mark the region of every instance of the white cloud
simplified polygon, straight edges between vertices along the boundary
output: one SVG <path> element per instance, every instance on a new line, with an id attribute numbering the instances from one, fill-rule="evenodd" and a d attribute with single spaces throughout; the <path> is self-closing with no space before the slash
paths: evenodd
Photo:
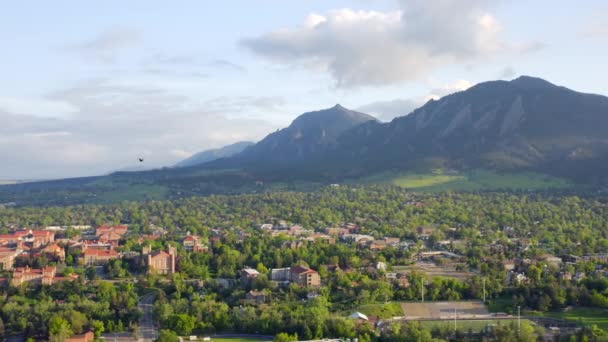
<path id="1" fill-rule="evenodd" d="M 0 111 L 8 112 L 23 115 L 29 115 L 45 117 L 61 117 L 68 116 L 78 110 L 77 108 L 66 102 L 62 101 L 43 99 L 39 99 L 7 97 L 0 97 Z"/>
<path id="2" fill-rule="evenodd" d="M 67 50 L 81 54 L 85 59 L 97 62 L 108 63 L 115 63 L 120 50 L 137 47 L 142 41 L 140 33 L 138 31 L 130 29 L 113 29 L 102 33 L 96 37 L 87 41 L 72 45 L 67 47 Z"/>
<path id="3" fill-rule="evenodd" d="M 434 85 L 432 89 L 426 95 L 416 96 L 409 98 L 402 98 L 390 100 L 373 102 L 362 106 L 356 109 L 359 111 L 373 115 L 383 121 L 389 121 L 397 117 L 407 115 L 417 108 L 423 105 L 431 99 L 439 99 L 439 98 L 452 93 L 465 90 L 469 88 L 473 85 L 470 81 L 464 80 L 458 80 L 452 83 Z"/>
<path id="4" fill-rule="evenodd" d="M 339 87 L 353 87 L 367 85 L 383 85 L 418 79 L 441 66 L 487 59 L 497 53 L 515 49 L 516 45 L 503 41 L 501 24 L 488 11 L 490 1 L 476 0 L 439 0 L 435 1 L 421 0 L 402 0 L 400 10 L 389 12 L 382 12 L 345 9 L 334 10 L 324 14 L 310 14 L 301 27 L 279 29 L 260 36 L 243 40 L 241 44 L 256 54 L 281 64 L 302 65 L 329 72 Z"/>
<path id="5" fill-rule="evenodd" d="M 182 95 L 176 95 L 166 89 L 148 85 L 99 79 L 82 82 L 70 88 L 55 92 L 49 96 L 54 101 L 66 102 L 76 110 L 68 117 L 37 117 L 29 115 L 19 115 L 0 109 L 0 159 L 3 165 L 0 171 L 0 178 L 52 178 L 101 174 L 138 165 L 138 157 L 145 156 L 145 167 L 160 167 L 170 165 L 196 152 L 206 149 L 219 147 L 243 140 L 257 140 L 278 127 L 265 121 L 246 116 L 231 118 L 237 110 L 250 113 L 258 113 L 274 103 L 271 98 L 241 97 L 229 97 L 198 102 Z"/>
<path id="6" fill-rule="evenodd" d="M 195 152 L 188 151 L 181 149 L 172 149 L 171 151 L 170 149 L 170 154 L 176 157 L 183 159 L 191 157 L 194 153 Z"/>

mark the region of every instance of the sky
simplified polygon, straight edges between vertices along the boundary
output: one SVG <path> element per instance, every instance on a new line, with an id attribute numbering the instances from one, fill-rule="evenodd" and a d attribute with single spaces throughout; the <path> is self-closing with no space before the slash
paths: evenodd
<path id="1" fill-rule="evenodd" d="M 169 166 L 197 152 L 245 140 L 255 141 L 287 125 L 301 113 L 331 107 L 338 103 L 350 109 L 364 111 L 384 121 L 407 114 L 430 99 L 463 90 L 479 82 L 500 79 L 509 80 L 522 75 L 537 76 L 578 91 L 608 95 L 608 3 L 603 1 L 521 0 L 287 0 L 157 1 L 36 1 L 26 0 L 3 3 L 0 19 L 0 179 L 46 179 L 98 175 L 129 168 Z"/>

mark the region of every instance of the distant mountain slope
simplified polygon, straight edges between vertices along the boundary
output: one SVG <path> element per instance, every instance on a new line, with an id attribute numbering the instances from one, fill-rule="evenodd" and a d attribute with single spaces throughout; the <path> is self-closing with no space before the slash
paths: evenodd
<path id="1" fill-rule="evenodd" d="M 202 164 L 222 158 L 230 157 L 241 152 L 246 148 L 255 144 L 254 142 L 245 141 L 243 142 L 239 142 L 226 146 L 216 149 L 207 150 L 197 153 L 190 157 L 176 164 L 174 167 L 180 168 L 181 167 L 187 167 L 194 166 Z"/>
<path id="2" fill-rule="evenodd" d="M 236 154 L 191 167 L 166 168 L 142 172 L 118 172 L 108 176 L 0 186 L 0 203 L 9 202 L 45 204 L 58 202 L 76 204 L 83 201 L 120 200 L 142 197 L 146 199 L 171 198 L 215 193 L 256 192 L 275 188 L 273 184 L 292 186 L 296 184 L 323 184 L 345 181 L 356 182 L 367 176 L 385 173 L 399 174 L 438 169 L 448 169 L 457 172 L 483 169 L 493 174 L 519 174 L 529 172 L 538 175 L 551 175 L 594 186 L 608 184 L 608 98 L 604 96 L 580 93 L 537 78 L 523 76 L 511 81 L 490 81 L 427 103 L 406 116 L 399 117 L 388 123 L 381 123 L 369 115 L 349 110 L 339 105 L 328 109 L 302 114 L 289 127 L 270 134 L 261 141 Z"/>
<path id="3" fill-rule="evenodd" d="M 337 142 L 338 137 L 343 133 L 366 122 L 376 122 L 375 118 L 366 114 L 346 109 L 339 104 L 329 109 L 305 113 L 296 118 L 288 127 L 270 134 L 256 144 L 246 149 L 241 153 L 225 160 L 221 160 L 215 163 L 215 167 L 254 166 L 263 168 L 268 167 L 290 167 L 309 160 L 309 158 L 316 158 L 326 151 Z"/>
<path id="4" fill-rule="evenodd" d="M 557 86 L 538 78 L 523 76 L 512 81 L 496 81 L 481 83 L 465 91 L 453 94 L 436 101 L 430 101 L 410 114 L 385 124 L 371 123 L 359 126 L 340 137 L 339 142 L 328 160 L 333 160 L 350 169 L 357 168 L 363 172 L 372 169 L 398 168 L 403 169 L 414 168 L 431 160 L 440 161 L 454 168 L 487 167 L 499 170 L 534 170 L 582 179 L 590 176 L 599 181 L 608 169 L 608 97 L 581 93 Z"/>

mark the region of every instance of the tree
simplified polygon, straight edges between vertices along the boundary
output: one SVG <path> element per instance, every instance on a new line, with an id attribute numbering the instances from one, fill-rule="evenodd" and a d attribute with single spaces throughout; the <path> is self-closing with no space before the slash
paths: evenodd
<path id="1" fill-rule="evenodd" d="M 49 322 L 49 341 L 54 342 L 61 342 L 65 341 L 68 337 L 72 335 L 72 331 L 68 321 L 63 318 L 59 316 L 53 316 Z"/>
<path id="2" fill-rule="evenodd" d="M 188 314 L 178 314 L 174 315 L 170 315 L 167 324 L 170 329 L 174 331 L 178 334 L 183 336 L 186 335 L 190 335 L 196 324 L 196 319 Z"/>
<path id="3" fill-rule="evenodd" d="M 274 342 L 289 342 L 298 341 L 298 337 L 297 333 L 294 333 L 293 335 L 286 333 L 280 333 L 276 335 L 274 339 Z"/>
<path id="4" fill-rule="evenodd" d="M 155 342 L 179 342 L 180 340 L 178 336 L 175 332 L 169 330 L 163 329 L 164 330 L 160 330 L 159 335 Z"/>

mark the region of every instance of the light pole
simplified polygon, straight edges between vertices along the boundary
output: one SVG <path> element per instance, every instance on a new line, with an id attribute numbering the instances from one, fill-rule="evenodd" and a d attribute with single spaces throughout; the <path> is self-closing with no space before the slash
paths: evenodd
<path id="1" fill-rule="evenodd" d="M 421 281 L 421 300 L 423 304 L 424 301 L 424 278 L 422 278 Z"/>
<path id="2" fill-rule="evenodd" d="M 483 302 L 485 305 L 486 299 L 486 293 L 485 284 L 486 278 L 484 277 L 482 282 L 483 284 Z"/>
<path id="3" fill-rule="evenodd" d="M 520 336 L 521 330 L 521 320 L 520 307 L 518 304 L 518 336 Z"/>

